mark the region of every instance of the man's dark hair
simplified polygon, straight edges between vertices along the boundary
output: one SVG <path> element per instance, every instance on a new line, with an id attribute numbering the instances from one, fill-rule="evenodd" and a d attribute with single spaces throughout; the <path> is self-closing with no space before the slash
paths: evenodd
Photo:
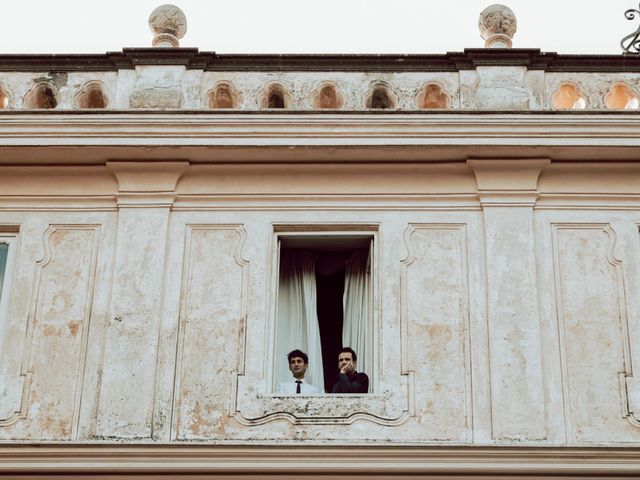
<path id="1" fill-rule="evenodd" d="M 307 354 L 298 349 L 297 349 L 288 353 L 287 358 L 289 363 L 290 363 L 292 358 L 302 358 L 304 363 L 308 365 L 308 358 Z"/>
<path id="2" fill-rule="evenodd" d="M 340 350 L 339 354 L 344 353 L 351 353 L 353 362 L 355 362 L 357 361 L 357 357 L 356 353 L 352 348 L 348 347 L 344 347 Z"/>

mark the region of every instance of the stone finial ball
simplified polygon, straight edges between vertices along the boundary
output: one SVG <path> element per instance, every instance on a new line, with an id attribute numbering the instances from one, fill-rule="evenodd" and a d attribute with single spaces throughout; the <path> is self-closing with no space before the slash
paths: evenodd
<path id="1" fill-rule="evenodd" d="M 487 39 L 494 35 L 504 35 L 512 39 L 516 32 L 517 26 L 516 16 L 510 8 L 504 5 L 499 4 L 495 4 L 489 6 L 482 11 L 479 18 L 479 28 L 483 39 Z"/>
<path id="2" fill-rule="evenodd" d="M 183 38 L 187 30 L 187 20 L 183 11 L 175 5 L 167 4 L 156 7 L 149 16 L 148 23 L 151 30 L 155 35 L 166 34 L 172 35 L 179 39 Z"/>

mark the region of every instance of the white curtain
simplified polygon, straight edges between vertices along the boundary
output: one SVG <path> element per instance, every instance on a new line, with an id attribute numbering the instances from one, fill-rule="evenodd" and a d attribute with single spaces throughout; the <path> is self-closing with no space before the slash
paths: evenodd
<path id="1" fill-rule="evenodd" d="M 288 368 L 287 353 L 298 348 L 309 355 L 309 367 L 305 376 L 305 381 L 323 390 L 324 386 L 324 381 L 320 335 L 317 313 L 317 300 L 315 269 L 315 260 L 309 252 L 293 250 L 281 250 L 278 302 L 277 309 L 275 377 L 275 387 L 278 383 L 291 379 L 291 373 Z"/>
<path id="2" fill-rule="evenodd" d="M 373 373 L 373 328 L 371 307 L 370 278 L 370 271 L 371 247 L 369 251 L 361 250 L 356 251 L 347 262 L 343 303 L 344 318 L 343 323 L 343 337 L 342 342 L 344 347 L 351 347 L 357 353 L 357 371 L 364 372 L 371 378 Z M 371 392 L 371 381 L 369 389 Z"/>

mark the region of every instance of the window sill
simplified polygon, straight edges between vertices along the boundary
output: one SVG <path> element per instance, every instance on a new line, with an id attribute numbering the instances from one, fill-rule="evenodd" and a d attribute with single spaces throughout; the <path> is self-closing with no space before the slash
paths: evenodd
<path id="1" fill-rule="evenodd" d="M 384 395 L 372 393 L 330 393 L 308 394 L 287 394 L 274 393 L 270 394 L 264 394 L 259 397 L 266 398 L 325 398 L 329 399 L 352 398 L 384 398 Z"/>
<path id="2" fill-rule="evenodd" d="M 241 411 L 236 411 L 236 419 L 241 423 L 248 426 L 265 424 L 271 421 L 285 419 L 294 424 L 350 424 L 360 419 L 366 419 L 378 424 L 389 426 L 399 425 L 408 419 L 409 413 L 405 395 L 379 394 L 284 394 L 257 394 L 253 401 L 245 403 Z"/>

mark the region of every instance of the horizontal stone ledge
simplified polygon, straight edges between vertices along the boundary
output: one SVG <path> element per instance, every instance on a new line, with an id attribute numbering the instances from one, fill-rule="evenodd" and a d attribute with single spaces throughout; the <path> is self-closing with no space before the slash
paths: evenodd
<path id="1" fill-rule="evenodd" d="M 602 114 L 581 115 L 565 114 L 532 115 L 528 114 L 446 114 L 428 115 L 407 113 L 378 115 L 345 115 L 341 114 L 323 115 L 292 113 L 285 115 L 275 115 L 261 113 L 245 114 L 151 113 L 109 113 L 78 115 L 71 113 L 44 115 L 30 113 L 0 115 L 0 147 L 25 146 L 322 146 L 457 146 L 461 145 L 496 146 L 575 147 L 585 146 L 632 147 L 640 146 L 640 116 L 625 114 L 614 115 Z"/>
<path id="2" fill-rule="evenodd" d="M 39 145 L 24 145 L 6 146 L 0 141 L 0 166 L 103 166 L 109 161 L 141 161 L 149 163 L 179 159 L 187 161 L 192 165 L 217 164 L 352 164 L 357 165 L 370 164 L 391 166 L 401 163 L 425 163 L 440 164 L 463 163 L 470 158 L 511 159 L 515 160 L 544 157 L 556 162 L 585 163 L 600 162 L 605 163 L 640 162 L 640 148 L 636 145 L 619 146 L 612 140 L 609 145 L 583 145 L 547 146 L 541 145 L 517 146 L 505 144 L 483 145 L 474 144 L 420 145 L 309 145 L 294 145 L 284 143 L 280 145 L 171 145 L 169 141 L 164 145 L 137 142 L 130 145 L 117 145 L 105 143 L 98 145 L 62 145 L 48 146 L 43 142 Z"/>
<path id="3" fill-rule="evenodd" d="M 388 475 L 396 474 L 413 475 L 440 474 L 465 476 L 478 475 L 520 475 L 537 476 L 560 475 L 585 476 L 605 475 L 609 478 L 639 477 L 640 473 L 640 447 L 518 447 L 408 446 L 362 446 L 277 445 L 267 446 L 187 445 L 37 444 L 0 444 L 0 475 L 11 473 L 29 474 L 128 473 L 152 473 L 156 475 L 175 473 L 250 474 L 293 474 L 306 475 L 365 474 Z"/>
<path id="4" fill-rule="evenodd" d="M 0 71 L 6 72 L 21 71 L 37 72 L 84 71 L 115 71 L 145 65 L 181 65 L 187 68 L 208 71 L 248 72 L 255 71 L 293 71 L 305 72 L 309 71 L 406 72 L 429 72 L 469 70 L 482 66 L 521 66 L 536 70 L 567 72 L 640 72 L 640 60 L 632 55 L 569 55 L 524 48 L 502 49 L 472 48 L 459 52 L 448 52 L 444 54 L 221 54 L 214 52 L 200 51 L 196 48 L 125 48 L 121 51 L 91 54 L 0 54 Z"/>

